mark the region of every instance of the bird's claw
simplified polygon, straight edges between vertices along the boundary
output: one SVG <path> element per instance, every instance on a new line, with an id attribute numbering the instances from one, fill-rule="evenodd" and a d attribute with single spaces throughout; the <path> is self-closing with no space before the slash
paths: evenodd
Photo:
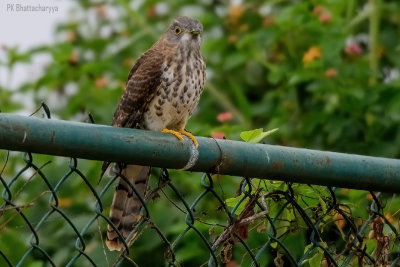
<path id="1" fill-rule="evenodd" d="M 197 149 L 199 145 L 198 142 L 193 135 L 189 132 L 185 130 L 181 130 L 178 132 L 182 134 L 180 135 L 184 135 L 186 136 L 190 139 L 191 139 Z"/>
<path id="2" fill-rule="evenodd" d="M 173 135 L 179 140 L 183 143 L 184 143 L 184 140 L 181 133 L 177 131 L 172 130 L 165 128 L 161 130 L 163 131 L 161 132 L 171 134 Z"/>
<path id="3" fill-rule="evenodd" d="M 165 128 L 161 130 L 164 133 L 168 133 L 173 135 L 179 140 L 183 143 L 184 143 L 184 140 L 182 136 L 183 135 L 187 136 L 190 140 L 191 139 L 197 149 L 199 145 L 197 141 L 193 135 L 191 133 L 184 130 L 182 130 L 176 131 Z"/>

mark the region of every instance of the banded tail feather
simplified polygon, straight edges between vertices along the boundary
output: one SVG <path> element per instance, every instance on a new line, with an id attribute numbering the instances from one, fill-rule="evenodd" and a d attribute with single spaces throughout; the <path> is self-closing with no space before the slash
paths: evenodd
<path id="1" fill-rule="evenodd" d="M 124 179 L 120 178 L 119 182 L 114 193 L 112 204 L 110 211 L 110 220 L 120 232 L 123 238 L 126 239 L 134 228 L 139 222 L 141 218 L 140 211 L 142 207 L 142 203 L 141 202 L 131 187 Z M 150 167 L 146 166 L 132 165 L 127 165 L 121 170 L 121 174 L 134 186 L 138 194 L 143 198 L 145 194 L 150 174 Z M 120 251 L 124 249 L 123 243 L 118 235 L 112 227 L 109 224 L 107 229 L 106 244 L 110 250 L 115 250 Z"/>

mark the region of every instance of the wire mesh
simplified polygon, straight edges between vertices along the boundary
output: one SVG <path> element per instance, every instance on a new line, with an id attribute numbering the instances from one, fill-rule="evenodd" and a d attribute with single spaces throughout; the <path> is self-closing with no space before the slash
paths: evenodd
<path id="1" fill-rule="evenodd" d="M 143 204 L 141 221 L 124 244 L 127 250 L 121 253 L 108 251 L 104 244 L 106 225 L 111 223 L 107 216 L 116 181 L 123 178 L 120 174 L 99 183 L 100 165 L 89 161 L 27 153 L 1 151 L 3 166 L 0 175 L 3 202 L 0 208 L 0 266 L 28 266 L 37 262 L 44 262 L 51 266 L 144 266 L 151 262 L 164 261 L 167 266 L 193 265 L 228 266 L 400 266 L 400 236 L 395 203 L 398 202 L 395 195 L 319 186 L 294 184 L 265 180 L 222 176 L 204 173 L 201 177 L 190 173 L 191 181 L 187 181 L 188 174 L 183 171 L 154 170 L 150 188 L 143 199 L 137 194 Z M 359 203 L 351 203 L 347 197 L 350 193 L 359 195 Z M 50 119 L 50 111 L 43 105 L 46 116 Z M 136 187 L 127 181 L 133 189 Z"/>

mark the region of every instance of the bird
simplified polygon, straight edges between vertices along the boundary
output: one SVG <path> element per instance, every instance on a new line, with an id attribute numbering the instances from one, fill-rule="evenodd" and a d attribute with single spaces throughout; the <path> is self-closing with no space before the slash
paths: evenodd
<path id="1" fill-rule="evenodd" d="M 129 73 L 124 92 L 115 111 L 112 122 L 112 126 L 130 128 L 135 128 L 172 134 L 182 142 L 184 142 L 183 136 L 187 136 L 197 148 L 199 144 L 192 134 L 185 130 L 185 126 L 197 106 L 204 88 L 206 77 L 206 66 L 200 51 L 203 29 L 203 25 L 196 19 L 186 16 L 180 16 L 174 19 L 158 41 L 139 57 Z M 138 197 L 126 181 L 120 178 L 115 191 L 110 212 L 110 220 L 125 240 L 140 221 L 141 217 L 140 212 L 142 204 Z M 151 170 L 150 166 L 114 164 L 120 173 L 134 187 L 141 198 L 145 197 Z M 119 236 L 110 223 L 107 228 L 106 245 L 111 250 L 123 251 L 125 247 Z M 111 163 L 103 162 L 102 176 Z"/>

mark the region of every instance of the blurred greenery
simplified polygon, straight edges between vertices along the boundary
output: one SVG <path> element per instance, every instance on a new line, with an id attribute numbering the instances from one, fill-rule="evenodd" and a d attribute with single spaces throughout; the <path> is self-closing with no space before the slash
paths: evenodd
<path id="1" fill-rule="evenodd" d="M 207 65 L 207 83 L 197 111 L 186 127 L 196 135 L 240 140 L 240 132 L 258 128 L 280 129 L 265 139 L 267 143 L 396 158 L 400 155 L 400 6 L 397 1 L 372 0 L 302 1 L 277 0 L 265 1 L 220 1 L 216 0 L 190 1 L 128 1 L 124 0 L 96 1 L 83 0 L 76 3 L 69 20 L 56 26 L 55 43 L 22 51 L 17 47 L 3 47 L 6 58 L 0 65 L 8 70 L 10 75 L 18 64 L 30 64 L 34 57 L 46 55 L 50 59 L 39 78 L 34 80 L 18 77 L 22 83 L 16 88 L 9 88 L 9 80 L 1 77 L 0 110 L 7 113 L 26 111 L 26 95 L 38 107 L 42 101 L 49 106 L 53 117 L 69 120 L 85 121 L 89 112 L 98 124 L 110 124 L 115 107 L 123 91 L 127 76 L 136 59 L 156 41 L 174 17 L 184 15 L 196 17 L 204 26 L 202 53 Z M 68 179 L 60 190 L 61 207 L 80 230 L 88 220 L 94 198 L 77 175 L 72 179 Z M 53 214 L 47 227 L 42 228 L 39 233 L 46 237 L 43 246 L 55 261 L 63 265 L 71 255 L 76 237 L 71 227 L 57 214 Z M 16 212 L 5 212 L 0 220 L 2 233 L 0 248 L 15 264 L 26 251 L 12 248 L 29 248 L 28 240 L 20 238 L 20 229 L 28 230 Z M 37 174 L 33 180 L 26 175 L 25 180 L 17 180 L 18 188 L 29 182 L 17 197 L 23 206 L 34 201 L 34 206 L 24 209 L 26 216 L 36 223 L 48 210 L 48 190 Z M 172 206 L 165 197 L 151 203 L 154 220 L 169 238 L 176 237 L 185 227 L 184 214 Z M 162 265 L 163 254 L 154 252 L 166 249 L 155 233 L 147 229 L 132 248 L 133 259 L 140 265 Z M 177 249 L 178 260 L 188 266 L 204 264 L 208 257 L 207 250 L 193 231 L 189 231 Z M 362 191 L 344 189 L 337 192 L 338 198 L 351 209 L 359 226 L 367 219 L 370 195 Z M 201 191 L 200 174 L 173 171 L 171 175 L 174 184 L 190 204 Z M 35 160 L 40 165 L 51 159 L 51 163 L 42 168 L 53 186 L 69 170 L 65 159 L 36 155 Z M 237 177 L 215 177 L 229 206 L 235 207 L 236 191 L 241 181 Z M 87 237 L 89 254 L 101 265 L 105 258 L 98 228 L 93 227 Z M 308 243 L 304 231 L 298 230 L 284 240 L 297 258 L 301 257 Z M 311 196 L 305 206 L 323 206 L 324 189 L 313 190 L 306 186 L 295 186 L 297 194 Z M 399 231 L 400 199 L 384 196 L 385 211 Z M 79 168 L 94 186 L 101 168 L 98 162 L 80 161 Z M 10 178 L 24 165 L 20 155 L 12 152 L 2 176 Z M 202 211 L 217 222 L 226 223 L 226 219 L 218 213 L 215 200 L 201 202 L 200 218 Z M 262 245 L 266 236 L 252 230 L 248 239 L 252 247 Z M 249 262 L 242 247 L 234 251 L 234 260 L 245 265 Z M 42 266 L 43 255 L 36 253 L 26 261 L 27 266 Z M 318 266 L 322 258 L 320 251 L 308 259 L 309 266 Z M 267 182 L 268 187 L 287 191 L 285 183 Z M 331 241 L 338 246 L 345 246 L 346 239 L 336 235 Z M 272 263 L 275 257 L 272 253 L 262 255 L 265 266 Z M 111 201 L 112 192 L 108 192 L 103 200 L 106 208 Z M 210 227 L 205 224 L 197 224 L 198 228 L 207 235 Z M 284 215 L 289 222 L 294 217 L 289 208 Z M 89 265 L 82 256 L 76 266 Z M 110 263 L 117 255 L 107 252 Z M 342 231 L 349 232 L 348 226 L 338 227 Z M 1 160 L 5 162 L 6 153 L 1 151 Z M 376 245 L 372 244 L 368 250 L 370 254 Z M 101 232 L 105 232 L 105 225 L 102 221 Z M 281 222 L 283 230 L 290 227 Z M 214 235 L 222 232 L 216 227 Z M 59 245 L 71 247 L 60 250 Z M 270 205 L 280 205 L 271 201 Z"/>

